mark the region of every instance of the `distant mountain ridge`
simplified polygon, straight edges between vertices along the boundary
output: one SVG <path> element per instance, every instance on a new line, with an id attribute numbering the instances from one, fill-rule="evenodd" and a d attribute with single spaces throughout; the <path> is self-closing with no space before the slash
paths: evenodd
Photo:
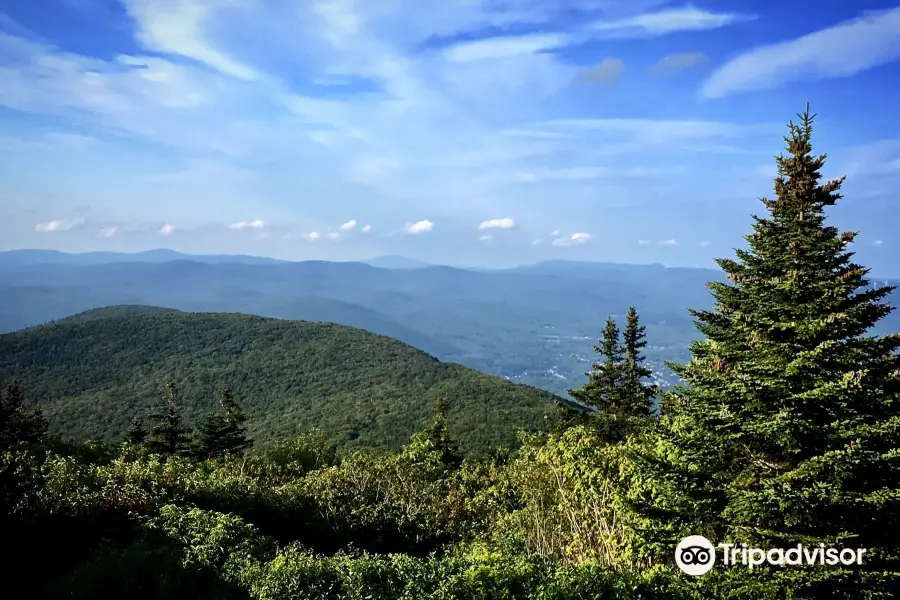
<path id="1" fill-rule="evenodd" d="M 4 251 L 0 252 L 0 267 L 17 267 L 47 264 L 94 265 L 127 262 L 141 262 L 158 263 L 183 260 L 213 264 L 224 263 L 255 264 L 280 264 L 288 261 L 265 257 L 242 255 L 191 255 L 168 249 L 156 249 L 132 253 L 99 251 L 82 253 L 67 253 L 54 250 L 37 250 L 26 249 Z"/>

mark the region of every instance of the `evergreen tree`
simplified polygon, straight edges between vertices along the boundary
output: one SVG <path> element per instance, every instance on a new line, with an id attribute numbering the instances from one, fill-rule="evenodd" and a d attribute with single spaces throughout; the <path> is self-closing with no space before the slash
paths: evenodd
<path id="1" fill-rule="evenodd" d="M 246 417 L 229 389 L 221 389 L 219 400 L 219 410 L 209 414 L 198 424 L 194 440 L 195 452 L 198 457 L 204 459 L 218 458 L 227 455 L 240 455 L 252 445 L 252 441 L 247 437 L 245 425 Z"/>
<path id="2" fill-rule="evenodd" d="M 463 461 L 461 452 L 456 441 L 450 436 L 446 418 L 446 402 L 445 398 L 439 398 L 434 417 L 426 426 L 423 431 L 414 435 L 409 444 L 404 450 L 405 455 L 415 461 L 425 460 L 427 456 L 437 456 L 437 460 L 448 468 L 455 469 L 460 467 Z"/>
<path id="3" fill-rule="evenodd" d="M 672 365 L 685 382 L 666 397 L 658 442 L 647 468 L 663 458 L 660 485 L 646 505 L 649 521 L 648 540 L 662 545 L 669 559 L 672 547 L 685 533 L 704 534 L 715 542 L 731 541 L 763 548 L 830 545 L 867 549 L 865 567 L 854 571 L 837 567 L 818 570 L 787 569 L 765 573 L 768 578 L 809 577 L 797 597 L 875 597 L 892 592 L 900 566 L 900 434 L 900 336 L 871 337 L 867 332 L 893 309 L 883 301 L 892 288 L 871 286 L 865 278 L 868 270 L 853 262 L 848 246 L 855 237 L 826 224 L 825 209 L 840 199 L 843 180 L 820 182 L 825 157 L 811 154 L 812 117 L 807 110 L 786 138 L 788 156 L 777 157 L 776 199 L 762 199 L 769 215 L 755 218 L 748 249 L 736 251 L 736 258 L 717 261 L 732 283 L 709 283 L 716 304 L 712 311 L 692 311 L 704 339 L 691 345 L 692 359 L 685 365 Z"/>
<path id="4" fill-rule="evenodd" d="M 182 408 L 179 401 L 178 389 L 172 381 L 167 381 L 165 385 L 164 406 L 160 412 L 151 414 L 151 418 L 157 422 L 151 429 L 146 446 L 152 452 L 160 454 L 180 454 L 186 449 L 188 440 L 183 423 Z"/>
<path id="5" fill-rule="evenodd" d="M 136 446 L 141 446 L 145 444 L 149 433 L 146 426 L 146 418 L 141 416 L 137 416 L 132 419 L 130 426 L 125 435 L 125 443 Z"/>
<path id="6" fill-rule="evenodd" d="M 645 365 L 642 351 L 646 346 L 646 327 L 640 324 L 638 315 L 635 307 L 631 306 L 628 311 L 623 339 L 624 358 L 622 384 L 622 394 L 625 405 L 621 408 L 623 412 L 635 417 L 649 417 L 653 411 L 653 400 L 659 392 L 658 385 L 645 383 L 645 379 L 652 376 L 652 370 Z"/>
<path id="7" fill-rule="evenodd" d="M 47 433 L 47 424 L 38 405 L 29 410 L 25 405 L 23 393 L 18 383 L 14 380 L 7 384 L 6 388 L 0 392 L 0 452 L 31 445 L 42 440 Z"/>
<path id="8" fill-rule="evenodd" d="M 569 390 L 570 395 L 577 401 L 582 404 L 605 413 L 616 415 L 624 413 L 622 390 L 622 383 L 624 363 L 624 350 L 620 343 L 620 332 L 614 319 L 610 315 L 606 322 L 599 345 L 594 345 L 594 349 L 603 359 L 592 364 L 592 369 L 587 375 L 589 380 L 579 389 Z"/>

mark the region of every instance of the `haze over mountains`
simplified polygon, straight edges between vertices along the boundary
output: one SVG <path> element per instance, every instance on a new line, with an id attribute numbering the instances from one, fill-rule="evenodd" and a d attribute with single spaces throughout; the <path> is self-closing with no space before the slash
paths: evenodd
<path id="1" fill-rule="evenodd" d="M 159 306 L 195 312 L 238 312 L 285 319 L 333 322 L 393 337 L 447 362 L 457 362 L 481 371 L 562 394 L 582 384 L 602 322 L 608 314 L 621 315 L 634 303 L 648 329 L 648 358 L 662 384 L 673 382 L 663 361 L 684 359 L 688 343 L 697 336 L 689 310 L 709 308 L 711 300 L 705 283 L 722 277 L 718 271 L 706 269 L 582 262 L 552 261 L 505 270 L 474 270 L 430 265 L 395 256 L 369 261 L 393 269 L 352 262 L 287 262 L 257 257 L 217 255 L 195 257 L 161 249 L 138 254 L 95 253 L 67 254 L 44 251 L 0 252 L 0 331 L 5 332 L 35 325 L 99 307 L 122 304 Z M 881 323 L 880 332 L 900 331 L 900 317 L 894 313 Z"/>

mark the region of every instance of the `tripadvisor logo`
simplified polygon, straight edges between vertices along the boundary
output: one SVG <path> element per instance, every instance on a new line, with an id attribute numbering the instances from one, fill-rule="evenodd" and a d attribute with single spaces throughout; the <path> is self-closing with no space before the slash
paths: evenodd
<path id="1" fill-rule="evenodd" d="M 687 574 L 694 576 L 703 575 L 712 569 L 716 561 L 716 549 L 722 550 L 720 557 L 723 565 L 728 566 L 742 565 L 750 569 L 764 565 L 821 565 L 834 566 L 841 564 L 846 566 L 862 564 L 863 556 L 867 549 L 833 548 L 820 543 L 818 547 L 808 547 L 801 544 L 787 549 L 778 548 L 766 550 L 758 548 L 751 548 L 744 544 L 723 543 L 716 546 L 705 537 L 697 535 L 685 537 L 675 549 L 675 561 L 679 568 Z"/>

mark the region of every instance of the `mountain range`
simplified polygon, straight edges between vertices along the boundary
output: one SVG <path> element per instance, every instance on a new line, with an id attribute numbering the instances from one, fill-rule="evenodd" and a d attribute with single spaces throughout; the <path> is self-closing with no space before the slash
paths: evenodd
<path id="1" fill-rule="evenodd" d="M 276 318 L 339 323 L 395 338 L 441 359 L 564 395 L 568 389 L 580 386 L 593 358 L 593 346 L 606 315 L 621 315 L 634 303 L 647 329 L 649 361 L 660 383 L 667 385 L 674 381 L 663 362 L 685 360 L 689 343 L 698 336 L 688 309 L 710 309 L 712 300 L 705 283 L 724 280 L 719 270 L 585 262 L 551 261 L 506 270 L 479 270 L 430 265 L 401 257 L 385 257 L 367 262 L 284 261 L 246 256 L 195 256 L 158 250 L 137 254 L 94 253 L 66 254 L 49 251 L 0 252 L 0 332 L 21 329 L 96 308 L 113 305 L 151 305 L 196 312 L 238 312 Z M 892 314 L 879 325 L 879 333 L 900 331 L 900 315 Z"/>

